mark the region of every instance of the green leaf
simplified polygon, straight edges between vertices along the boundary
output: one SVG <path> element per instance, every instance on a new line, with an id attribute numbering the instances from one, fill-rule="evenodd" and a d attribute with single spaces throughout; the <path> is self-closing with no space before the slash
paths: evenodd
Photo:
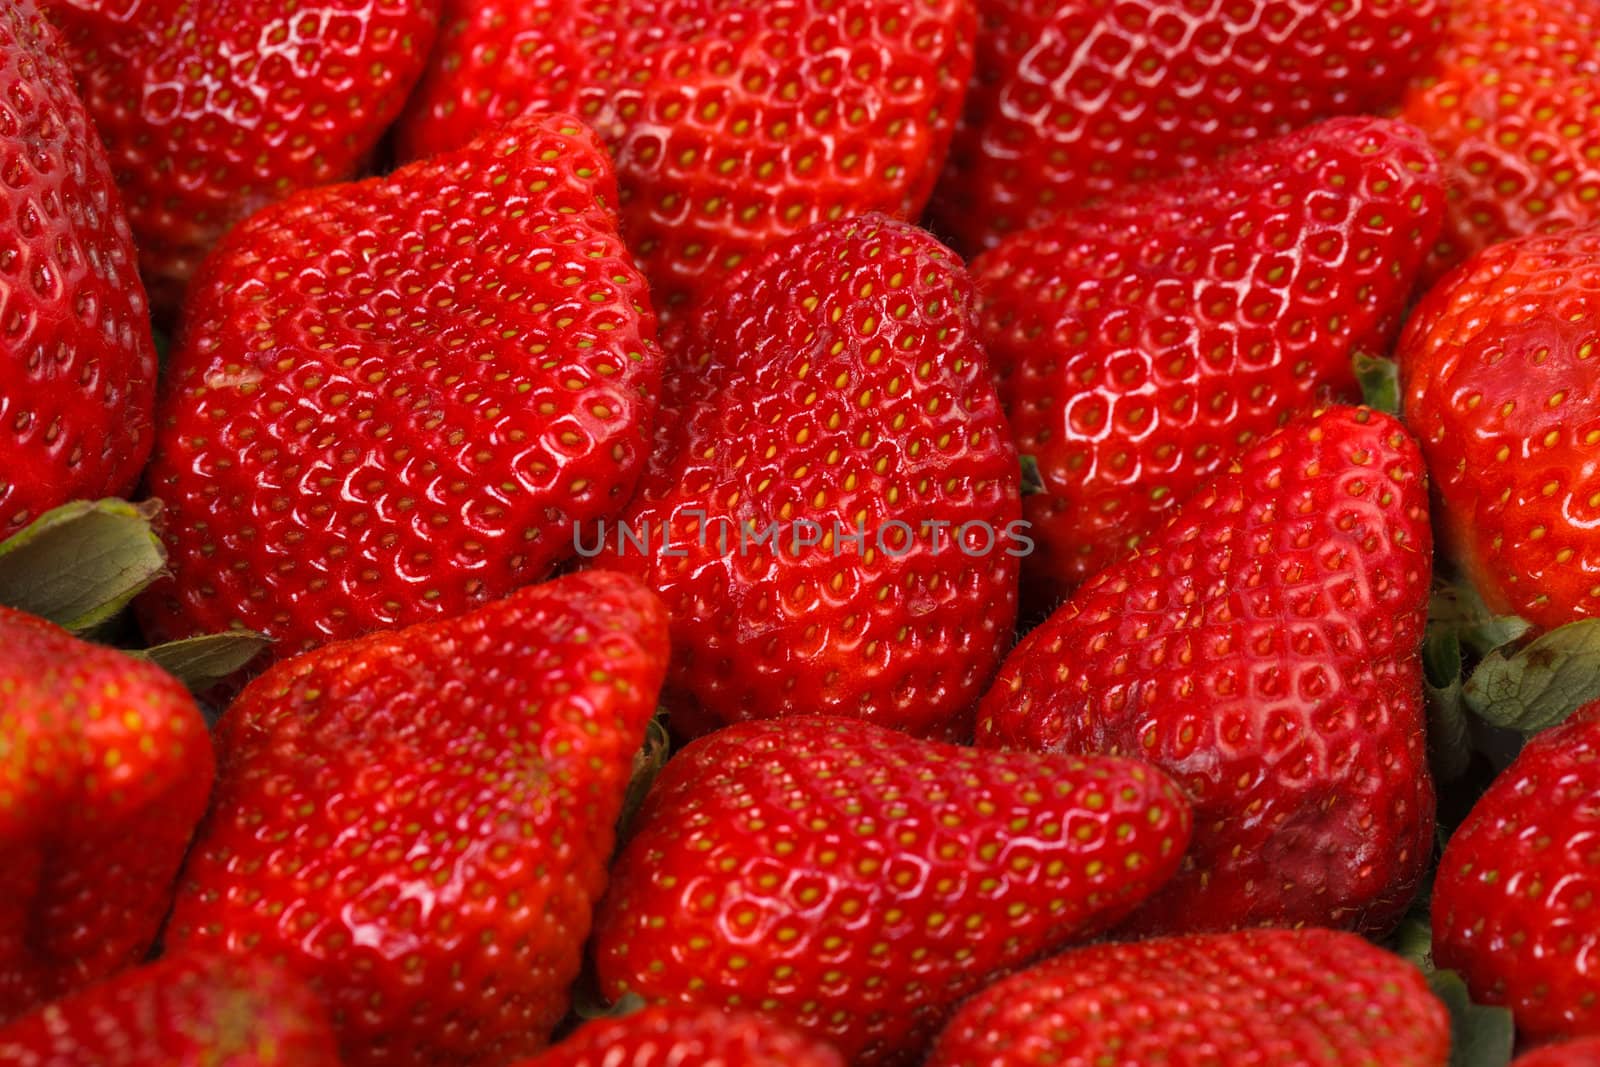
<path id="1" fill-rule="evenodd" d="M 1047 492 L 1036 457 L 1029 455 L 1024 455 L 1019 458 L 1022 472 L 1021 481 L 1021 496 L 1040 495 Z"/>
<path id="2" fill-rule="evenodd" d="M 574 996 L 573 1012 L 580 1019 L 586 1022 L 602 1019 L 612 1019 L 625 1017 L 643 1009 L 647 1002 L 637 993 L 630 992 L 625 994 L 614 1004 L 609 1005 L 602 999 L 597 996 Z"/>
<path id="3" fill-rule="evenodd" d="M 1452 1029 L 1451 1067 L 1505 1067 L 1512 1061 L 1515 1033 L 1511 1012 L 1504 1007 L 1484 1006 L 1473 1003 L 1463 979 L 1451 970 L 1436 970 L 1429 974 L 1429 983 L 1435 993 L 1449 1010 Z"/>
<path id="4" fill-rule="evenodd" d="M 1430 629 L 1447 628 L 1455 633 L 1462 651 L 1480 658 L 1495 649 L 1523 637 L 1531 628 L 1531 624 L 1519 617 L 1496 615 L 1485 605 L 1475 589 L 1469 582 L 1443 584 L 1433 592 L 1430 602 Z"/>
<path id="5" fill-rule="evenodd" d="M 1509 645 L 1496 648 L 1486 656 L 1463 686 L 1463 699 L 1473 712 L 1493 725 L 1531 734 L 1563 722 L 1574 710 L 1600 697 L 1600 619 L 1584 619 L 1553 630 L 1522 646 Z"/>
<path id="6" fill-rule="evenodd" d="M 1442 782 L 1456 781 L 1469 770 L 1473 750 L 1469 719 L 1462 693 L 1462 654 L 1458 631 L 1451 626 L 1430 624 L 1423 646 L 1425 700 L 1428 714 L 1428 737 L 1431 765 L 1436 778 Z"/>
<path id="7" fill-rule="evenodd" d="M 49 512 L 0 545 L 0 604 L 37 615 L 80 634 L 111 619 L 165 570 L 166 554 L 150 523 L 159 506 L 152 502 L 138 506 L 121 500 L 76 501 Z"/>
<path id="8" fill-rule="evenodd" d="M 173 675 L 191 690 L 202 691 L 228 678 L 247 665 L 274 642 L 270 637 L 250 631 L 238 630 L 183 639 L 129 654 L 150 661 Z"/>
<path id="9" fill-rule="evenodd" d="M 1401 408 L 1401 394 L 1398 363 L 1391 359 L 1373 356 L 1358 351 L 1353 358 L 1353 369 L 1363 397 L 1363 401 L 1367 406 L 1390 415 L 1399 416 Z"/>
<path id="10" fill-rule="evenodd" d="M 644 742 L 634 756 L 633 768 L 618 823 L 618 847 L 627 839 L 633 820 L 655 780 L 670 756 L 670 737 L 666 723 L 667 716 L 664 711 L 657 714 L 649 723 Z"/>

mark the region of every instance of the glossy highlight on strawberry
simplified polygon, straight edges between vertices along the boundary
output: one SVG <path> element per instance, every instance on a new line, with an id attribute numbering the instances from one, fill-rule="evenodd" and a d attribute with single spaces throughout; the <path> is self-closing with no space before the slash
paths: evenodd
<path id="1" fill-rule="evenodd" d="M 1187 790 L 1195 805 L 1195 838 L 1179 876 L 1131 921 L 1139 932 L 1187 932 L 1257 925 L 1315 924 L 1384 933 L 1405 911 L 1431 856 L 1435 798 L 1426 758 L 1420 657 L 1432 573 L 1426 483 L 1417 446 L 1393 418 L 1365 409 L 1334 407 L 1299 418 L 1246 451 L 1129 558 L 1096 576 L 1013 651 L 978 713 L 980 745 L 1139 757 L 1164 769 Z"/>
<path id="2" fill-rule="evenodd" d="M 540 1050 L 567 1009 L 593 907 L 604 886 L 615 820 L 667 666 L 666 618 L 658 599 L 630 578 L 588 573 L 530 587 L 464 616 L 342 642 L 282 662 L 245 688 L 215 730 L 220 769 L 216 795 L 183 874 L 165 940 L 170 948 L 276 960 L 310 982 L 332 1014 L 346 1065 L 499 1065 Z"/>
<path id="3" fill-rule="evenodd" d="M 377 629 L 459 614 L 542 577 L 574 551 L 574 527 L 613 515 L 626 503 L 645 458 L 661 368 L 647 291 L 614 229 L 615 186 L 605 153 L 592 133 L 568 116 L 529 116 L 461 150 L 369 181 L 302 192 L 253 216 L 229 234 L 196 283 L 160 402 L 160 440 L 147 479 L 149 494 L 163 501 L 172 577 L 141 598 L 141 621 L 154 641 L 241 626 L 274 636 L 278 656 Z"/>
<path id="4" fill-rule="evenodd" d="M 861 1065 L 914 1063 L 952 1006 L 997 975 L 1055 947 L 1106 929 L 1172 876 L 1190 835 L 1188 805 L 1167 776 L 1137 761 L 984 751 L 915 739 L 858 720 L 803 717 L 730 727 L 686 747 L 661 773 L 614 868 L 612 885 L 597 917 L 594 950 L 602 992 L 615 999 L 631 992 L 651 1001 L 756 1010 L 835 1044 L 850 1062 Z"/>
<path id="5" fill-rule="evenodd" d="M 1061 596 L 1133 547 L 1204 481 L 1222 471 L 1241 449 L 1320 397 L 1353 393 L 1352 354 L 1386 352 L 1397 331 L 1422 258 L 1439 225 L 1443 195 L 1437 165 L 1416 130 L 1384 119 L 1341 118 L 1240 153 L 1211 170 L 1126 191 L 1097 208 L 1064 214 L 1054 222 L 1008 239 L 972 267 L 983 297 L 983 339 L 995 365 L 1019 449 L 1037 460 L 1045 491 L 1024 501 L 1041 549 L 1027 561 L 1031 579 Z"/>

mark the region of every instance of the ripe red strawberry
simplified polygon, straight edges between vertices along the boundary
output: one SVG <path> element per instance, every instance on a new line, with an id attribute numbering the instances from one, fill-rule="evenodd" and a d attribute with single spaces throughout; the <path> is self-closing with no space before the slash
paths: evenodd
<path id="1" fill-rule="evenodd" d="M 909 225 L 873 216 L 818 226 L 773 248 L 730 283 L 701 318 L 695 349 L 705 357 L 692 377 L 679 377 L 667 424 L 635 501 L 598 547 L 601 565 L 640 575 L 668 600 L 674 628 L 673 708 L 724 723 L 798 713 L 855 715 L 919 733 L 959 732 L 1012 638 L 1016 596 L 1019 471 L 976 331 L 973 285 L 951 252 Z"/>
<path id="2" fill-rule="evenodd" d="M 763 1016 L 750 1013 L 727 1013 L 714 1008 L 659 1006 L 644 1009 L 621 1018 L 592 1021 L 560 1045 L 519 1065 L 523 1067 L 748 1067 L 845 1067 L 845 1061 L 828 1045 L 806 1037 Z"/>
<path id="3" fill-rule="evenodd" d="M 151 448 L 156 356 L 128 224 L 102 148 L 77 93 L 58 38 L 31 0 L 8 0 L 0 14 L 0 226 L 0 516 L 0 541 L 52 508 L 74 499 L 124 495 L 132 490 Z"/>
<path id="4" fill-rule="evenodd" d="M 396 117 L 422 68 L 434 35 L 439 0 L 320 0 L 288 6 L 268 0 L 170 0 L 130 3 L 125 0 L 45 0 L 49 16 L 62 31 L 88 110 L 102 135 L 137 238 L 142 268 L 157 305 L 173 309 L 204 254 L 231 225 L 297 189 L 347 179 L 361 167 L 383 131 Z"/>
<path id="5" fill-rule="evenodd" d="M 1554 627 L 1578 617 L 1600 616 L 1600 472 L 1595 471 L 1600 442 L 1593 420 L 1600 411 L 1600 255 L 1599 225 L 1555 235 L 1526 237 L 1485 250 L 1431 292 L 1414 313 L 1399 350 L 1406 420 L 1420 439 L 1439 494 L 1441 538 L 1495 613 L 1521 615 L 1539 627 Z"/>
<path id="6" fill-rule="evenodd" d="M 335 644 L 278 664 L 244 690 L 218 723 L 219 778 L 216 798 L 185 868 L 166 938 L 169 945 L 279 961 L 309 980 L 330 1008 L 347 1065 L 497 1065 L 540 1049 L 566 1010 L 632 764 L 655 706 L 668 655 L 665 614 L 657 598 L 628 578 L 588 573 L 529 588 L 465 616 Z"/>
<path id="7" fill-rule="evenodd" d="M 764 247 L 820 221 L 879 211 L 912 220 L 920 214 L 940 169 L 972 68 L 974 0 L 855 0 L 846 7 L 833 0 L 554 0 L 444 0 L 441 42 L 399 132 L 402 153 L 414 158 L 454 147 L 485 128 L 530 110 L 572 111 L 603 134 L 618 166 L 625 234 L 649 277 L 658 310 L 673 314 L 708 295 L 725 272 Z"/>
<path id="8" fill-rule="evenodd" d="M 1234 149 L 1337 115 L 1379 111 L 1402 96 L 1408 79 L 1429 60 L 1444 27 L 1445 0 L 1384 0 L 1339 4 L 1308 0 L 980 0 L 977 76 L 932 208 L 937 225 L 967 251 L 990 247 L 1005 234 L 1038 225 L 1055 213 L 1139 182 L 1210 162 Z"/>
<path id="9" fill-rule="evenodd" d="M 984 341 L 996 365 L 1020 450 L 1035 457 L 1047 492 L 1027 498 L 1024 513 L 1034 525 L 1043 550 L 1026 563 L 1032 578 L 1061 595 L 1123 554 L 1204 481 L 1224 469 L 1239 449 L 1327 391 L 1353 393 L 1352 351 L 1386 352 L 1397 329 L 1422 258 L 1439 222 L 1442 194 L 1437 168 L 1425 143 L 1408 126 L 1378 119 L 1338 119 L 1246 151 L 1212 170 L 1128 190 L 1097 209 L 1069 213 L 1043 228 L 1014 236 L 973 264 L 983 304 Z"/>
<path id="10" fill-rule="evenodd" d="M 169 906 L 180 863 L 205 806 L 213 774 L 213 758 L 200 710 L 178 682 L 155 666 L 85 642 L 42 620 L 0 607 L 0 858 L 0 1022 L 137 962 L 149 949 Z"/>
<path id="11" fill-rule="evenodd" d="M 257 960 L 181 955 L 138 968 L 56 1002 L 0 1030 L 0 1062 L 10 1067 L 339 1067 L 338 1049 L 324 1010 L 306 986 L 279 969 Z"/>
<path id="12" fill-rule="evenodd" d="M 1191 820 L 1181 793 L 1165 776 L 1135 761 L 989 752 L 914 739 L 858 720 L 804 717 L 734 726 L 694 743 L 669 762 L 646 800 L 596 919 L 596 969 L 605 995 L 753 1010 L 835 1043 L 849 1062 L 862 1065 L 914 1062 L 950 1008 L 987 980 L 1073 938 L 1089 936 L 1116 921 L 1173 874 L 1188 840 Z"/>
<path id="13" fill-rule="evenodd" d="M 1352 935 L 1317 929 L 1210 934 L 1076 949 L 994 985 L 964 1006 L 941 1036 L 927 1067 L 1079 1067 L 1160 1063 L 1172 1067 L 1307 1067 L 1324 1064 L 1346 1067 L 1445 1067 L 1451 1060 L 1450 1016 L 1416 967 Z"/>
<path id="14" fill-rule="evenodd" d="M 1600 8 L 1589 0 L 1452 0 L 1445 41 L 1435 60 L 1407 95 L 1399 114 L 1424 130 L 1443 160 L 1450 199 L 1443 233 L 1428 266 L 1430 280 L 1489 244 L 1531 232 L 1552 232 L 1600 219 Z"/>
<path id="15" fill-rule="evenodd" d="M 1393 418 L 1363 409 L 1337 407 L 1300 418 L 1255 445 L 1191 500 L 1135 555 L 1099 574 L 1017 647 L 979 710 L 978 743 L 1055 751 L 1137 756 L 1157 764 L 1185 786 L 1195 805 L 1196 836 L 1179 876 L 1133 920 L 1144 931 L 1185 932 L 1263 924 L 1314 924 L 1380 932 L 1408 905 L 1431 853 L 1435 801 L 1426 760 L 1420 650 L 1432 563 L 1425 480 L 1416 446 Z"/>
<path id="16" fill-rule="evenodd" d="M 167 504 L 165 533 L 173 575 L 140 602 L 147 633 L 162 639 L 244 625 L 277 638 L 283 654 L 363 632 L 461 613 L 541 577 L 574 550 L 574 527 L 613 514 L 627 501 L 645 457 L 660 370 L 648 295 L 614 230 L 615 185 L 603 150 L 590 132 L 566 116 L 531 116 L 459 152 L 399 170 L 385 179 L 307 191 L 263 211 L 230 233 L 197 282 L 160 406 L 159 439 L 147 486 Z"/>
<path id="17" fill-rule="evenodd" d="M 1547 1046 L 1517 1058 L 1513 1067 L 1600 1067 L 1600 1036 Z"/>
<path id="18" fill-rule="evenodd" d="M 1510 1006 L 1522 1034 L 1537 1037 L 1600 1035 L 1600 796 L 1600 702 L 1581 709 L 1564 724 L 1536 736 L 1480 800 L 1447 845 L 1436 878 L 1432 906 L 1434 958 L 1439 965 L 1460 971 L 1477 1001 Z"/>

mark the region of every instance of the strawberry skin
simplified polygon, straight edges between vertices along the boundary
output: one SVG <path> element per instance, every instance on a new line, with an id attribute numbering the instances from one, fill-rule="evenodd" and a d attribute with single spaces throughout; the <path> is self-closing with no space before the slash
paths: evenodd
<path id="1" fill-rule="evenodd" d="M 1398 113 L 1424 131 L 1443 160 L 1449 200 L 1445 226 L 1426 273 L 1430 281 L 1484 247 L 1507 238 L 1537 232 L 1554 232 L 1600 219 L 1600 9 L 1591 0 L 1451 0 L 1448 29 L 1433 65 L 1415 82 Z"/>
<path id="2" fill-rule="evenodd" d="M 612 844 L 613 823 L 667 664 L 666 619 L 657 597 L 623 576 L 591 573 L 532 587 L 466 616 L 338 643 L 281 663 L 246 688 L 218 724 L 220 767 L 218 794 L 183 876 L 167 942 L 277 960 L 306 976 L 330 1006 L 348 1064 L 493 1064 L 540 1049 L 563 1012 Z"/>
<path id="3" fill-rule="evenodd" d="M 213 757 L 202 716 L 186 689 L 159 668 L 75 638 L 50 623 L 0 607 L 0 857 L 0 1022 L 137 962 L 150 947 L 169 906 L 179 866 L 205 806 L 213 775 Z"/>
<path id="4" fill-rule="evenodd" d="M 1413 316 L 1399 350 L 1406 420 L 1421 441 L 1438 492 L 1442 540 L 1494 612 L 1520 615 L 1544 629 L 1600 613 L 1600 476 L 1600 438 L 1593 427 L 1600 412 L 1600 382 L 1594 359 L 1600 355 L 1600 224 L 1553 235 L 1525 237 L 1484 250 L 1429 293 Z"/>
<path id="5" fill-rule="evenodd" d="M 691 0 L 444 0 L 441 41 L 398 134 L 402 153 L 412 159 L 457 146 L 473 134 L 529 110 L 571 111 L 592 124 L 605 138 L 618 169 L 624 233 L 648 276 L 658 310 L 672 316 L 705 298 L 724 274 L 748 256 L 817 222 L 879 211 L 915 220 L 933 189 L 971 73 L 976 20 L 972 0 L 852 0 Z"/>
<path id="6" fill-rule="evenodd" d="M 1141 931 L 1186 932 L 1267 924 L 1340 926 L 1384 931 L 1408 905 L 1431 853 L 1435 801 L 1426 760 L 1420 650 L 1430 586 L 1431 548 L 1425 479 L 1416 445 L 1393 418 L 1364 409 L 1336 407 L 1302 417 L 1243 452 L 1230 469 L 1189 500 L 1137 554 L 1099 574 L 1016 648 L 978 711 L 978 744 L 1141 757 L 1169 772 L 1194 800 L 1196 833 L 1181 874 L 1132 921 Z"/>
<path id="7" fill-rule="evenodd" d="M 849 714 L 922 734 L 958 733 L 1012 639 L 1019 546 L 1004 535 L 1019 518 L 1019 468 L 977 336 L 973 285 L 953 255 L 920 230 L 876 215 L 816 226 L 769 251 L 729 283 L 698 322 L 695 371 L 674 381 L 666 421 L 636 500 L 597 548 L 597 565 L 639 575 L 662 594 L 672 610 L 674 633 L 673 707 L 714 724 L 800 713 Z"/>
<path id="8" fill-rule="evenodd" d="M 661 368 L 647 292 L 614 229 L 615 185 L 603 150 L 592 134 L 570 117 L 529 116 L 459 152 L 401 169 L 388 178 L 306 191 L 263 211 L 232 231 L 197 280 L 159 408 L 159 441 L 146 484 L 164 503 L 172 577 L 141 599 L 141 619 L 153 640 L 242 626 L 277 637 L 281 655 L 381 628 L 462 613 L 543 576 L 574 551 L 574 526 L 612 515 L 626 502 L 646 456 Z"/>
<path id="9" fill-rule="evenodd" d="M 936 227 L 965 251 L 990 247 L 1006 234 L 1036 226 L 1060 211 L 1138 183 L 1208 163 L 1234 150 L 1337 115 L 1380 111 L 1400 97 L 1411 75 L 1424 68 L 1442 34 L 1445 0 L 1365 0 L 1337 5 L 1314 0 L 980 0 L 977 75 L 932 207 Z"/>
<path id="10" fill-rule="evenodd" d="M 1019 449 L 1036 458 L 1046 491 L 1023 502 L 1042 549 L 1026 563 L 1031 578 L 1061 596 L 1124 553 L 1247 444 L 1326 392 L 1353 394 L 1352 352 L 1387 353 L 1426 248 L 1438 228 L 1443 197 L 1437 166 L 1425 142 L 1408 126 L 1380 119 L 1337 119 L 1241 153 L 1211 170 L 1127 190 L 1098 208 L 1068 213 L 1042 228 L 1010 237 L 972 267 L 983 297 L 983 337 L 997 370 Z"/>
<path id="11" fill-rule="evenodd" d="M 339 643 L 281 662 L 245 688 L 218 723 L 219 788 L 185 869 L 166 937 L 167 945 L 279 961 L 310 981 L 330 1009 L 348 1065 L 495 1065 L 539 1050 L 564 1012 L 612 846 L 614 822 L 665 671 L 668 652 L 665 614 L 656 596 L 624 576 L 588 573 L 531 587 L 468 615 Z"/>
<path id="12" fill-rule="evenodd" d="M 157 359 L 128 223 L 106 157 L 80 99 L 58 37 L 31 0 L 8 0 L 0 10 L 0 147 L 4 170 L 0 191 L 0 314 L 4 336 L 0 343 L 0 541 L 49 510 L 74 499 L 124 495 L 132 490 L 151 448 Z"/>
<path id="13" fill-rule="evenodd" d="M 1600 1067 L 1600 1036 L 1547 1046 L 1517 1058 L 1513 1067 Z"/>
<path id="14" fill-rule="evenodd" d="M 1450 1016 L 1415 966 L 1348 933 L 1306 928 L 1197 935 L 1076 949 L 996 984 L 966 1004 L 943 1033 L 926 1067 L 1137 1067 L 1158 1063 L 1172 1067 L 1287 1067 L 1445 1067 L 1451 1060 Z"/>
<path id="15" fill-rule="evenodd" d="M 340 1067 L 337 1045 L 324 1009 L 306 986 L 278 968 L 253 960 L 200 955 L 182 955 L 137 968 L 56 1002 L 0 1030 L 0 1062 L 10 1067 Z"/>
<path id="16" fill-rule="evenodd" d="M 231 225 L 296 189 L 350 178 L 362 166 L 385 128 L 395 119 L 422 68 L 436 28 L 438 0 L 369 0 L 283 4 L 265 0 L 47 0 L 47 12 L 62 32 L 86 105 L 102 136 L 137 239 L 144 274 L 158 308 L 175 309 L 185 285 L 206 252 Z"/>
<path id="17" fill-rule="evenodd" d="M 1119 919 L 1175 872 L 1191 831 L 1187 803 L 1167 777 L 1137 761 L 991 752 L 920 740 L 850 718 L 802 717 L 733 726 L 692 744 L 667 764 L 641 809 L 634 835 L 619 856 L 595 925 L 596 970 L 605 995 L 753 1010 L 834 1043 L 851 1064 L 914 1063 L 950 1008 L 991 978 L 1075 937 L 1087 937 Z"/>
<path id="18" fill-rule="evenodd" d="M 655 1067 L 845 1067 L 845 1061 L 829 1045 L 806 1037 L 763 1016 L 750 1013 L 727 1013 L 717 1009 L 670 1005 L 645 1008 L 621 1018 L 593 1021 L 555 1048 L 516 1067 Z"/>
<path id="19" fill-rule="evenodd" d="M 1520 1032 L 1534 1038 L 1600 1034 L 1600 800 L 1600 704 L 1589 704 L 1562 725 L 1537 735 L 1483 796 L 1446 846 L 1436 878 L 1432 907 L 1434 957 L 1439 966 L 1459 970 L 1477 1001 L 1510 1006 Z"/>

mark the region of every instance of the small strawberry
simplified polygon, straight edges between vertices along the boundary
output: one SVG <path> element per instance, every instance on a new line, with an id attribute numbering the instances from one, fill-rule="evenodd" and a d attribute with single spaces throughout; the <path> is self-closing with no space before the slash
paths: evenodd
<path id="1" fill-rule="evenodd" d="M 170 946 L 278 961 L 309 980 L 330 1008 L 347 1065 L 496 1065 L 539 1051 L 566 1010 L 632 764 L 653 712 L 667 661 L 666 617 L 658 600 L 637 583 L 617 575 L 588 573 L 532 587 L 467 615 L 327 646 L 277 665 L 244 689 L 217 725 L 218 793 L 183 874 L 166 937 Z"/>
<path id="2" fill-rule="evenodd" d="M 438 0 L 315 0 L 287 5 L 266 0 L 44 0 L 50 19 L 61 29 L 90 114 L 100 130 L 129 213 L 146 279 L 156 304 L 172 310 L 203 255 L 231 225 L 297 189 L 347 179 L 361 167 L 384 130 L 399 112 L 426 58 L 436 25 Z"/>
<path id="3" fill-rule="evenodd" d="M 590 132 L 566 116 L 531 116 L 461 151 L 399 170 L 388 178 L 306 191 L 265 210 L 233 230 L 197 280 L 160 406 L 159 439 L 147 487 L 167 505 L 165 533 L 173 575 L 140 601 L 147 633 L 158 640 L 242 626 L 276 637 L 284 654 L 380 628 L 459 614 L 543 576 L 574 551 L 574 526 L 613 515 L 627 500 L 646 456 L 660 370 L 647 291 L 614 230 L 615 185 L 603 150 Z"/>
<path id="4" fill-rule="evenodd" d="M 516 1067 L 741 1067 L 845 1067 L 845 1061 L 828 1045 L 806 1037 L 763 1016 L 749 1013 L 726 1013 L 718 1009 L 658 1005 L 622 1017 L 591 1022 L 556 1047 Z"/>
<path id="5" fill-rule="evenodd" d="M 1416 445 L 1392 418 L 1368 410 L 1336 407 L 1298 419 L 1244 452 L 1229 469 L 1188 501 L 1138 553 L 1097 576 L 1015 649 L 979 710 L 978 743 L 1054 751 L 1134 756 L 1153 762 L 1185 786 L 1195 805 L 1196 834 L 1181 874 L 1133 921 L 1141 931 L 1184 932 L 1264 924 L 1312 924 L 1381 931 L 1396 921 L 1412 897 L 1431 853 L 1435 801 L 1425 752 L 1420 647 L 1430 587 L 1431 549 L 1425 481 Z"/>
<path id="6" fill-rule="evenodd" d="M 623 231 L 649 277 L 658 310 L 674 315 L 708 296 L 726 272 L 752 254 L 816 222 L 878 211 L 914 220 L 933 189 L 971 72 L 976 23 L 972 0 L 851 0 L 674 0 L 444 0 L 441 44 L 399 130 L 402 153 L 413 158 L 453 148 L 475 134 L 532 109 L 578 113 L 603 135 L 616 161 L 622 196 Z"/>
<path id="7" fill-rule="evenodd" d="M 965 1005 L 942 1034 L 927 1067 L 1125 1067 L 1158 1063 L 1172 1067 L 1312 1067 L 1445 1067 L 1450 1061 L 1451 1031 L 1449 1015 L 1416 967 L 1352 935 L 1316 929 L 1209 934 L 1076 949 L 996 984 Z"/>
<path id="8" fill-rule="evenodd" d="M 0 7 L 0 204 L 0 498 L 0 541 L 55 507 L 75 499 L 125 495 L 132 490 L 150 450 L 157 360 L 128 224 L 104 152 L 72 83 L 72 74 L 56 34 L 31 0 L 9 0 Z"/>
<path id="9" fill-rule="evenodd" d="M 1135 761 L 987 752 L 917 739 L 852 719 L 802 717 L 734 726 L 692 744 L 669 762 L 647 798 L 596 919 L 596 969 L 605 995 L 753 1010 L 836 1044 L 849 1062 L 861 1065 L 914 1062 L 950 1009 L 989 979 L 1067 941 L 1106 929 L 1175 872 L 1190 834 L 1188 807 L 1167 777 Z"/>
<path id="10" fill-rule="evenodd" d="M 336 1042 L 322 1006 L 304 984 L 275 967 L 256 960 L 201 956 L 176 956 L 138 968 L 56 1002 L 0 1030 L 0 1062 L 10 1067 L 340 1067 Z"/>
<path id="11" fill-rule="evenodd" d="M 1564 724 L 1537 735 L 1487 791 L 1446 846 L 1436 878 L 1432 905 L 1434 957 L 1438 964 L 1461 972 L 1477 1001 L 1510 1006 L 1522 1034 L 1538 1038 L 1600 1034 L 1600 702 L 1579 710 Z"/>
<path id="12" fill-rule="evenodd" d="M 1060 596 L 1134 546 L 1201 483 L 1225 468 L 1238 450 L 1326 392 L 1353 394 L 1352 352 L 1386 352 L 1399 325 L 1421 258 L 1439 223 L 1443 193 L 1431 152 L 1413 129 L 1384 119 L 1338 119 L 1240 153 L 1215 169 L 1130 189 L 1096 209 L 1067 213 L 1049 225 L 1008 239 L 972 267 L 983 297 L 984 341 L 995 364 L 1020 450 L 1036 458 L 1046 491 L 1024 501 L 1043 551 L 1028 560 L 1029 576 Z"/>
<path id="13" fill-rule="evenodd" d="M 1484 247 L 1507 238 L 1535 232 L 1553 232 L 1600 219 L 1600 7 L 1591 0 L 1451 0 L 1448 30 L 1436 59 L 1416 81 L 1400 109 L 1400 115 L 1423 130 L 1443 159 L 1449 200 L 1445 226 L 1426 272 L 1431 280 Z"/>
<path id="14" fill-rule="evenodd" d="M 162 670 L 113 650 L 79 641 L 55 625 L 0 607 L 0 911 L 0 1022 L 139 961 L 150 948 L 169 906 L 180 863 L 205 806 L 213 775 L 213 756 L 201 714 L 186 690 Z"/>
<path id="15" fill-rule="evenodd" d="M 1600 1067 L 1600 1036 L 1542 1047 L 1516 1059 L 1513 1067 Z"/>
<path id="16" fill-rule="evenodd" d="M 1419 305 L 1399 349 L 1406 421 L 1420 439 L 1439 496 L 1441 538 L 1494 613 L 1520 615 L 1540 627 L 1553 628 L 1576 618 L 1600 615 L 1600 433 L 1600 374 L 1600 224 L 1555 235 L 1524 237 L 1485 250 L 1444 281 Z"/>
<path id="17" fill-rule="evenodd" d="M 1012 639 L 1020 536 L 1018 465 L 976 333 L 973 285 L 953 255 L 921 231 L 878 215 L 817 226 L 771 249 L 731 282 L 701 319 L 695 345 L 704 358 L 692 377 L 680 377 L 654 457 L 633 504 L 593 550 L 599 565 L 640 575 L 668 600 L 674 627 L 673 707 L 721 723 L 798 713 L 850 714 L 923 734 L 958 733 Z"/>
<path id="18" fill-rule="evenodd" d="M 1400 98 L 1410 77 L 1425 67 L 1444 29 L 1445 0 L 1371 0 L 1337 4 L 1310 0 L 980 0 L 977 76 L 932 208 L 937 226 L 967 251 L 990 247 L 1007 233 L 1029 228 L 1099 195 L 1120 195 L 1125 186 L 1211 162 L 1230 151 L 1336 115 L 1378 111 Z"/>

